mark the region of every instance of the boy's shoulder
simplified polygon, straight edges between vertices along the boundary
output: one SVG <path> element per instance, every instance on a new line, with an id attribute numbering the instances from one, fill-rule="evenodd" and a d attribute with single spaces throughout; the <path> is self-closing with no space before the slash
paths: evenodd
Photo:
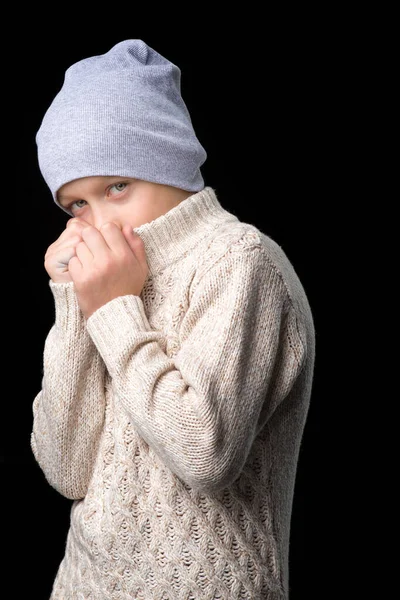
<path id="1" fill-rule="evenodd" d="M 221 222 L 203 242 L 198 249 L 197 277 L 201 278 L 203 274 L 222 260 L 228 259 L 234 253 L 248 253 L 249 259 L 262 263 L 266 262 L 274 271 L 278 272 L 290 297 L 296 296 L 302 288 L 298 275 L 291 261 L 283 248 L 269 235 L 253 224 L 236 219 L 229 218 Z M 248 250 L 254 250 L 250 256 Z"/>
<path id="2" fill-rule="evenodd" d="M 283 271 L 287 270 L 288 257 L 281 246 L 273 239 L 259 228 L 252 224 L 236 219 L 229 218 L 225 221 L 222 221 L 203 241 L 198 249 L 199 262 L 198 266 L 208 268 L 217 262 L 233 253 L 244 253 L 249 250 L 254 249 L 258 249 L 259 258 L 255 256 L 256 260 L 265 260 L 270 262 L 276 269 L 280 271 L 282 266 Z"/>

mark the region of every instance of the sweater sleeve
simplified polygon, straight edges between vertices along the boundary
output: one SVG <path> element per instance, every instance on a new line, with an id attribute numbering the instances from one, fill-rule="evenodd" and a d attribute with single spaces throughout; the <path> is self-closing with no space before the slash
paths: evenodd
<path id="1" fill-rule="evenodd" d="M 193 488 L 209 492 L 217 491 L 233 482 L 239 475 L 255 438 L 260 418 L 273 410 L 264 403 L 277 405 L 292 384 L 300 367 L 296 359 L 282 356 L 280 343 L 285 311 L 288 305 L 286 288 L 281 276 L 267 258 L 262 247 L 257 245 L 227 252 L 205 272 L 194 286 L 189 306 L 180 327 L 180 349 L 172 359 L 166 355 L 158 343 L 161 333 L 151 329 L 140 297 L 131 295 L 114 299 L 100 308 L 88 318 L 87 327 L 112 377 L 116 397 L 143 438 L 174 473 Z M 271 383 L 278 357 L 281 362 L 286 361 L 289 373 L 283 377 L 278 390 Z"/>
<path id="2" fill-rule="evenodd" d="M 50 280 L 49 284 L 55 300 L 55 322 L 48 334 L 44 346 L 42 388 L 33 401 L 33 427 L 31 435 L 31 449 L 49 484 L 68 499 L 82 499 L 86 494 L 104 421 L 105 403 L 104 381 L 105 375 L 105 366 L 86 329 L 86 323 L 80 310 L 72 282 L 68 283 L 55 283 Z"/>

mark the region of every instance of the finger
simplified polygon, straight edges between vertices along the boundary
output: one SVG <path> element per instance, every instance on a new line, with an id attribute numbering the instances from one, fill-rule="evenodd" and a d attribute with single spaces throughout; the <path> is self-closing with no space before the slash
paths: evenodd
<path id="1" fill-rule="evenodd" d="M 64 229 L 59 237 L 60 240 L 67 239 L 72 235 L 77 235 L 81 236 L 81 231 L 82 233 L 83 229 L 89 226 L 89 224 L 85 222 L 71 221 L 69 225 Z"/>
<path id="2" fill-rule="evenodd" d="M 81 241 L 76 247 L 75 249 L 76 255 L 79 259 L 83 266 L 84 266 L 92 261 L 94 257 L 93 254 L 87 245 L 84 241 Z"/>
<path id="3" fill-rule="evenodd" d="M 133 228 L 129 225 L 125 225 L 122 230 L 126 240 L 130 247 L 132 251 L 136 256 L 138 261 L 141 263 L 147 263 L 146 254 L 144 243 L 142 239 L 139 235 L 134 232 Z"/>
<path id="4" fill-rule="evenodd" d="M 126 252 L 129 247 L 126 240 L 124 235 L 123 235 L 119 226 L 113 222 L 106 222 L 101 226 L 100 231 L 104 238 L 108 246 L 114 253 L 119 254 Z"/>
<path id="5" fill-rule="evenodd" d="M 86 244 L 92 255 L 100 260 L 105 260 L 108 256 L 111 250 L 103 236 L 101 232 L 93 226 L 89 226 L 82 230 L 81 234 L 83 240 Z"/>
<path id="6" fill-rule="evenodd" d="M 75 247 L 78 243 L 82 241 L 82 238 L 80 234 L 71 235 L 71 233 L 69 237 L 64 237 L 60 236 L 60 238 L 50 245 L 47 251 L 48 254 L 53 254 L 57 253 L 65 248 L 71 247 L 71 246 Z"/>
<path id="7" fill-rule="evenodd" d="M 70 219 L 69 219 L 66 224 L 66 226 L 67 228 L 73 226 L 79 225 L 80 226 L 87 226 L 89 225 L 86 221 L 81 218 L 77 217 L 75 217 Z"/>
<path id="8" fill-rule="evenodd" d="M 75 255 L 75 247 L 69 247 L 71 248 L 66 248 L 64 252 L 62 254 L 58 252 L 57 259 L 55 265 L 56 268 L 59 268 L 68 267 L 70 261 Z"/>
<path id="9" fill-rule="evenodd" d="M 75 254 L 71 259 L 68 264 L 68 270 L 70 274 L 73 279 L 81 274 L 83 267 L 79 259 Z"/>

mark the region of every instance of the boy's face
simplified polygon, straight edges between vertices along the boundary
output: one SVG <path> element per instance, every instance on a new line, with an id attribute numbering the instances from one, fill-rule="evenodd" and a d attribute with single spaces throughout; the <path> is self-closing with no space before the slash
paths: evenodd
<path id="1" fill-rule="evenodd" d="M 73 217 L 79 217 L 98 229 L 107 221 L 112 221 L 122 228 L 126 223 L 135 228 L 152 221 L 167 212 L 193 193 L 170 186 L 153 183 L 138 179 L 116 176 L 90 176 L 69 182 L 61 187 L 57 193 L 57 201 L 72 213 Z"/>

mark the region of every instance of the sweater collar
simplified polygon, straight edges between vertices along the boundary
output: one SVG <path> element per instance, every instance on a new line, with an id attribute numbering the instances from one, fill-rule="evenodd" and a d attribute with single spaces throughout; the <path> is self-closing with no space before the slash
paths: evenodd
<path id="1" fill-rule="evenodd" d="M 213 188 L 207 186 L 200 191 L 188 197 L 163 215 L 148 223 L 133 229 L 143 239 L 149 271 L 149 276 L 153 276 L 174 262 L 194 248 L 200 240 L 206 236 L 224 220 L 238 221 L 237 217 L 223 208 L 220 203 Z"/>

